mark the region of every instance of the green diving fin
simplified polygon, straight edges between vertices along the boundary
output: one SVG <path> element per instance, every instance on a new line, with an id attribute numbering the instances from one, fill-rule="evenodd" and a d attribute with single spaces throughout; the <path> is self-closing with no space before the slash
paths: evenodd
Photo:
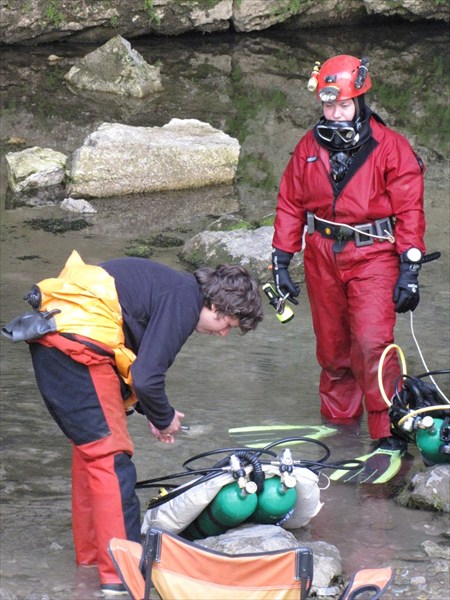
<path id="1" fill-rule="evenodd" d="M 402 458 L 403 452 L 399 450 L 391 450 L 379 448 L 372 452 L 353 460 L 355 460 L 362 463 L 360 468 L 354 469 L 339 469 L 334 471 L 330 476 L 330 480 L 349 483 L 363 483 L 380 484 L 388 482 L 399 472 L 402 464 Z"/>
<path id="2" fill-rule="evenodd" d="M 334 435 L 338 430 L 324 425 L 268 425 L 266 426 L 249 426 L 234 428 L 230 428 L 228 432 L 231 438 L 240 445 L 253 448 L 263 448 L 269 444 L 281 439 L 287 438 L 304 437 L 317 440 Z M 304 443 L 304 441 L 299 439 L 283 444 L 290 445 Z"/>

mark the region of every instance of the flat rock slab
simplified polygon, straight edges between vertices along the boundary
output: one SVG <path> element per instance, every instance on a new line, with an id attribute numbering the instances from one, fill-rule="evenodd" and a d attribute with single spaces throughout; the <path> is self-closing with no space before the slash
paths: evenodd
<path id="1" fill-rule="evenodd" d="M 173 119 L 162 127 L 137 127 L 116 123 L 104 123 L 93 133 L 88 136 L 83 145 L 73 153 L 70 171 L 70 196 L 75 197 L 103 197 L 169 190 L 186 189 L 215 185 L 231 184 L 235 179 L 240 150 L 239 141 L 206 123 L 193 119 Z"/>

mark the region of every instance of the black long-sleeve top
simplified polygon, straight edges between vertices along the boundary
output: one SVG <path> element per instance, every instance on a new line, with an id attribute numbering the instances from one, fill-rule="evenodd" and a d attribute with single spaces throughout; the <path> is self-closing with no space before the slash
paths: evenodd
<path id="1" fill-rule="evenodd" d="M 196 328 L 204 301 L 199 284 L 192 274 L 183 273 L 146 259 L 129 257 L 110 260 L 100 264 L 114 279 L 124 323 L 125 344 L 137 355 L 131 369 L 134 391 L 145 414 L 158 429 L 165 429 L 171 422 L 175 412 L 168 400 L 165 390 L 165 375 L 183 345 Z"/>

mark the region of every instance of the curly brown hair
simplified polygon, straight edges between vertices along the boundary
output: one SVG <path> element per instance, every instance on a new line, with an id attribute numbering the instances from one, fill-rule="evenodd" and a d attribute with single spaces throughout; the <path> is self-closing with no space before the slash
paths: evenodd
<path id="1" fill-rule="evenodd" d="M 219 314 L 239 319 L 239 327 L 243 334 L 255 329 L 263 317 L 262 301 L 257 281 L 246 268 L 240 265 L 232 265 L 224 264 L 215 268 L 203 267 L 196 270 L 194 274 L 202 290 L 205 306 L 210 308 L 214 305 Z"/>

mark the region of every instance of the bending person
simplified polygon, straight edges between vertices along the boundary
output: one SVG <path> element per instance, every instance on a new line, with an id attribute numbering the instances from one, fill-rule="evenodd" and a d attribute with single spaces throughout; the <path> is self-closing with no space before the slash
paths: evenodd
<path id="1" fill-rule="evenodd" d="M 59 277 L 40 281 L 26 297 L 35 310 L 12 320 L 1 332 L 14 340 L 29 341 L 36 381 L 49 412 L 73 445 L 72 482 L 72 517 L 76 562 L 81 565 L 98 565 L 102 592 L 107 595 L 126 593 L 106 549 L 112 536 L 140 542 L 141 517 L 138 497 L 135 492 L 136 472 L 131 459 L 134 449 L 126 424 L 126 412 L 135 409 L 145 414 L 157 438 L 164 443 L 173 443 L 184 414 L 171 407 L 165 391 L 165 375 L 183 345 L 193 332 L 225 337 L 232 328 L 239 328 L 243 334 L 255 329 L 262 318 L 261 299 L 257 283 L 247 270 L 237 265 L 198 269 L 193 274 L 183 273 L 145 259 L 135 258 L 119 258 L 105 262 L 99 266 L 87 265 L 74 250 Z"/>

